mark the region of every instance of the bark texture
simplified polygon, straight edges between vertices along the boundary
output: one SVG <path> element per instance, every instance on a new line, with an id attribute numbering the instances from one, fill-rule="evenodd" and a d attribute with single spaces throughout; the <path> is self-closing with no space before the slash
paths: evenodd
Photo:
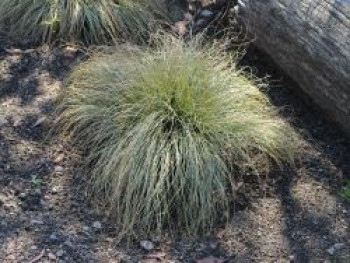
<path id="1" fill-rule="evenodd" d="M 269 54 L 281 68 L 287 72 L 299 85 L 302 90 L 307 94 L 321 107 L 350 134 L 350 0 L 239 0 L 239 16 L 249 31 L 256 39 L 256 45 Z"/>

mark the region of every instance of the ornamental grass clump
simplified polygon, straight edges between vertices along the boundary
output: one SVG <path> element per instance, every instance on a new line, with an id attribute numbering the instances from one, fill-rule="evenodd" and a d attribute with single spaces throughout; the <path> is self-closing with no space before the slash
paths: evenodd
<path id="1" fill-rule="evenodd" d="M 113 218 L 120 229 L 120 237 L 130 237 L 161 233 L 166 229 L 175 229 L 192 236 L 205 233 L 217 223 L 225 221 L 230 216 L 230 206 L 235 186 L 233 175 L 248 169 L 260 169 L 261 162 L 274 163 L 280 166 L 293 164 L 295 134 L 289 125 L 281 120 L 266 96 L 259 89 L 263 84 L 237 69 L 233 55 L 221 53 L 217 46 L 203 47 L 195 41 L 186 44 L 180 40 L 170 39 L 153 50 L 121 49 L 109 55 L 97 54 L 74 71 L 60 101 L 58 123 L 64 134 L 75 141 L 79 147 L 85 151 L 90 175 L 89 193 L 99 208 Z"/>
<path id="2" fill-rule="evenodd" d="M 120 38 L 137 40 L 144 39 L 156 25 L 156 19 L 166 19 L 165 5 L 164 0 L 53 0 L 0 0 L 0 30 L 7 32 L 10 37 L 17 40 L 22 40 L 25 38 L 31 41 L 49 43 L 54 41 L 61 40 L 87 44 L 104 44 L 113 42 L 117 42 Z"/>

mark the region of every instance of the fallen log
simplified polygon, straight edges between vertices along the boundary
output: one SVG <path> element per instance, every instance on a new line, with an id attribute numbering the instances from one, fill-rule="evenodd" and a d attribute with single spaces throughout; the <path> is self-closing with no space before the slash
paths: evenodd
<path id="1" fill-rule="evenodd" d="M 238 12 L 241 21 L 245 26 L 250 34 L 256 38 L 255 44 L 264 51 L 293 79 L 297 82 L 302 90 L 334 120 L 350 135 L 350 0 L 240 0 Z"/>

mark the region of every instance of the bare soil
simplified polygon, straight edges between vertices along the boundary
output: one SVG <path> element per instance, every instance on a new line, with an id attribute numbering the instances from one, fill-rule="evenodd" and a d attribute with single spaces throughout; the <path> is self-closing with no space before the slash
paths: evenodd
<path id="1" fill-rule="evenodd" d="M 339 198 L 339 191 L 345 179 L 350 179 L 350 140 L 306 98 L 299 95 L 299 88 L 274 65 L 272 61 L 258 50 L 250 48 L 242 64 L 252 66 L 255 73 L 262 76 L 269 74 L 272 85 L 268 93 L 274 105 L 284 107 L 280 115 L 290 122 L 304 138 L 299 161 L 295 170 L 275 171 L 269 176 L 246 175 L 242 178 L 243 186 L 237 196 L 233 218 L 227 226 L 218 229 L 210 236 L 194 241 L 169 235 L 152 241 L 156 247 L 151 252 L 143 249 L 137 243 L 115 245 L 116 230 L 111 223 L 94 213 L 85 197 L 83 189 L 84 171 L 74 164 L 70 149 L 57 136 L 49 139 L 48 134 L 53 122 L 52 115 L 56 97 L 70 71 L 87 56 L 82 52 L 71 47 L 17 47 L 5 40 L 0 40 L 0 262 L 203 262 L 297 262 L 350 262 L 350 205 Z M 198 261 L 204 258 L 208 261 Z"/>

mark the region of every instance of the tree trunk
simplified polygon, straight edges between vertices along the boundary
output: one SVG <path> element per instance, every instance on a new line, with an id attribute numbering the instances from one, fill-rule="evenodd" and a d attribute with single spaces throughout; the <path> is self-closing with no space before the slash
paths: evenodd
<path id="1" fill-rule="evenodd" d="M 239 0 L 239 16 L 249 31 L 256 39 L 256 45 L 270 55 L 278 65 L 298 83 L 301 89 L 313 99 L 316 104 L 323 108 L 328 115 L 341 125 L 350 136 L 350 0 Z"/>

